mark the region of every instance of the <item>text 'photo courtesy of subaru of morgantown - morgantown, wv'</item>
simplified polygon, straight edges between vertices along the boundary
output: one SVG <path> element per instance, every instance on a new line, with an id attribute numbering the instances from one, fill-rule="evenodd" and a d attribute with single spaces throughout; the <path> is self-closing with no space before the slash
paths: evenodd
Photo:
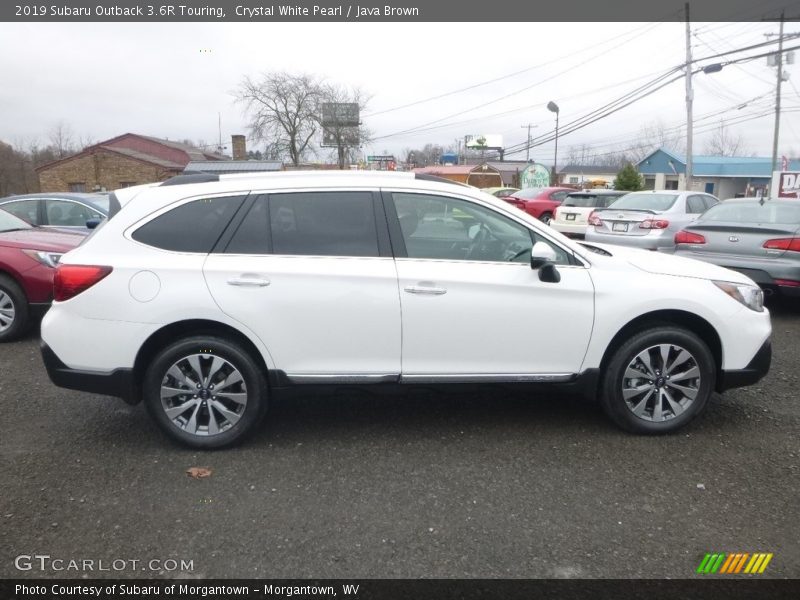
<path id="1" fill-rule="evenodd" d="M 395 384 L 530 383 L 569 389 L 599 401 L 612 421 L 629 432 L 658 434 L 675 431 L 702 412 L 712 393 L 755 383 L 767 373 L 771 359 L 771 325 L 761 289 L 747 275 L 706 262 L 596 242 L 578 243 L 505 201 L 465 185 L 411 172 L 287 172 L 266 174 L 182 175 L 161 183 L 119 189 L 109 197 L 109 216 L 77 247 L 61 257 L 54 274 L 53 303 L 41 325 L 41 351 L 49 376 L 58 386 L 120 397 L 130 404 L 142 402 L 160 428 L 179 443 L 198 448 L 220 448 L 240 441 L 258 426 L 276 393 L 306 385 L 367 385 L 379 390 Z M 679 192 L 671 195 L 644 193 L 624 195 L 621 211 L 596 210 L 601 240 L 648 238 L 639 247 L 662 246 L 659 220 L 681 223 L 696 195 L 706 209 L 716 198 Z M 629 221 L 651 222 L 651 229 L 622 231 L 614 227 L 622 210 Z"/>

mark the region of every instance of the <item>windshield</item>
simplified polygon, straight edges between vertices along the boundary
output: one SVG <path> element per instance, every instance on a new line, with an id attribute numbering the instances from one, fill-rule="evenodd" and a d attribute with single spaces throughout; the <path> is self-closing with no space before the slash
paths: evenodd
<path id="1" fill-rule="evenodd" d="M 700 219 L 704 222 L 719 222 L 757 224 L 788 224 L 796 226 L 800 225 L 800 203 L 774 203 L 766 201 L 762 204 L 755 200 L 751 202 L 743 202 L 719 203 L 707 211 Z"/>
<path id="2" fill-rule="evenodd" d="M 106 195 L 107 196 L 99 196 L 91 198 L 90 202 L 94 205 L 100 208 L 104 213 L 108 213 L 110 204 L 110 197 Z"/>
<path id="3" fill-rule="evenodd" d="M 570 194 L 563 201 L 562 206 L 583 207 L 590 208 L 607 206 L 612 201 L 616 198 L 615 196 L 586 194 Z"/>
<path id="4" fill-rule="evenodd" d="M 32 225 L 21 219 L 11 214 L 4 209 L 0 209 L 0 232 L 4 232 L 25 229 L 31 229 Z"/>
<path id="5" fill-rule="evenodd" d="M 673 206 L 678 197 L 678 194 L 629 193 L 610 204 L 610 208 L 617 209 L 634 209 L 663 211 L 667 210 Z"/>
<path id="6" fill-rule="evenodd" d="M 544 190 L 544 188 L 527 188 L 518 191 L 512 194 L 512 196 L 524 199 L 533 199 L 539 196 Z"/>

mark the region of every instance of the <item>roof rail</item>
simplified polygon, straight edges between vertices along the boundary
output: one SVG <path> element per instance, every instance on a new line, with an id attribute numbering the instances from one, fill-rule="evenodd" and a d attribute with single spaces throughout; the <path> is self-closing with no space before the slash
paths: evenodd
<path id="1" fill-rule="evenodd" d="M 464 187 L 474 187 L 467 184 L 441 177 L 429 174 L 421 173 L 415 173 L 415 179 L 440 183 L 447 183 Z"/>
<path id="2" fill-rule="evenodd" d="M 161 186 L 165 186 L 180 185 L 198 183 L 216 182 L 220 180 L 219 175 L 215 174 L 198 172 L 186 172 L 183 174 L 174 176 L 161 183 Z"/>

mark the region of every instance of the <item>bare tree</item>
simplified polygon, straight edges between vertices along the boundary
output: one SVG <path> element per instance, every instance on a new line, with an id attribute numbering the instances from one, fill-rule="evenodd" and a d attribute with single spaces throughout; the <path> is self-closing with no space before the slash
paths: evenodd
<path id="1" fill-rule="evenodd" d="M 665 148 L 672 151 L 680 153 L 684 153 L 686 148 L 685 140 L 680 133 L 680 129 L 667 127 L 661 119 L 641 127 L 636 141 L 625 149 L 626 159 L 635 165 L 654 151 L 660 148 Z"/>
<path id="2" fill-rule="evenodd" d="M 74 153 L 74 136 L 70 126 L 63 121 L 59 121 L 48 131 L 48 138 L 53 149 L 56 155 L 57 159 L 61 159 L 73 153 Z"/>
<path id="3" fill-rule="evenodd" d="M 251 120 L 249 127 L 253 138 L 266 143 L 283 155 L 287 155 L 293 165 L 298 166 L 305 154 L 313 149 L 312 142 L 319 128 L 319 108 L 322 95 L 322 86 L 316 77 L 304 74 L 291 74 L 284 72 L 264 73 L 258 81 L 245 76 L 236 94 L 237 100 L 243 103 Z"/>
<path id="4" fill-rule="evenodd" d="M 745 156 L 750 154 L 750 150 L 746 148 L 745 142 L 741 134 L 733 135 L 721 120 L 718 127 L 713 130 L 710 137 L 706 141 L 704 145 L 704 153 L 713 156 Z"/>
<path id="5" fill-rule="evenodd" d="M 356 162 L 358 149 L 363 145 L 369 143 L 371 136 L 371 132 L 359 122 L 358 125 L 328 123 L 324 125 L 323 132 L 324 141 L 335 147 L 337 163 L 340 169 L 344 169 L 349 164 Z M 360 115 L 364 111 L 370 98 L 360 87 L 348 87 L 335 84 L 327 84 L 322 87 L 322 99 L 323 103 L 342 104 L 356 104 Z"/>

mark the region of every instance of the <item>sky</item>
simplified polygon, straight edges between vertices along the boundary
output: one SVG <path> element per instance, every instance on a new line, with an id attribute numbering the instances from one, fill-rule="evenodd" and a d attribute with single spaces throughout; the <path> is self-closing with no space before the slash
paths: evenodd
<path id="1" fill-rule="evenodd" d="M 0 140 L 17 145 L 47 144 L 49 130 L 63 121 L 77 138 L 96 142 L 129 132 L 173 139 L 202 140 L 215 146 L 220 135 L 229 149 L 231 134 L 249 134 L 244 106 L 235 101 L 236 90 L 244 77 L 272 71 L 313 74 L 339 84 L 361 87 L 371 98 L 361 118 L 375 136 L 363 154 L 395 154 L 430 143 L 452 145 L 466 135 L 500 134 L 508 148 L 526 141 L 528 123 L 533 137 L 551 133 L 555 116 L 545 108 L 549 100 L 559 104 L 561 127 L 654 79 L 685 61 L 685 25 L 681 23 L 339 23 L 94 23 L 0 23 Z M 764 59 L 725 67 L 719 73 L 694 75 L 695 154 L 702 154 L 710 133 L 723 120 L 732 136 L 741 136 L 746 153 L 769 157 L 772 149 L 776 72 Z M 571 146 L 589 145 L 599 154 L 615 151 L 639 139 L 642 127 L 663 125 L 683 137 L 686 117 L 684 79 L 680 79 L 627 108 L 559 139 L 559 162 L 563 163 Z M 696 59 L 765 41 L 764 34 L 778 31 L 777 23 L 756 22 L 692 23 L 692 52 Z M 784 67 L 790 78 L 783 86 L 779 154 L 800 153 L 800 74 L 797 63 Z M 553 143 L 532 147 L 530 158 L 551 165 Z M 787 23 L 786 33 L 800 31 L 800 23 Z M 507 158 L 526 159 L 524 150 Z M 258 149 L 259 143 L 250 140 L 249 149 Z"/>

